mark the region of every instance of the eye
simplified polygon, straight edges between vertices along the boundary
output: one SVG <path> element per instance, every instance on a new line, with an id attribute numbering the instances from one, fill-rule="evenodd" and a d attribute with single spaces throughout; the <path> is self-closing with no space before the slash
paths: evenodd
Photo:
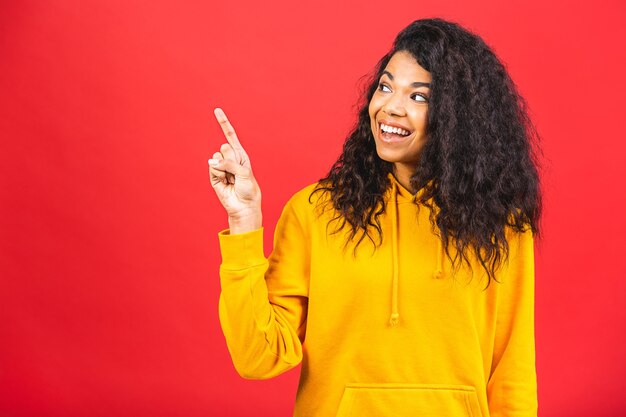
<path id="1" fill-rule="evenodd" d="M 388 92 L 390 92 L 391 91 L 389 87 L 385 84 L 383 83 L 379 83 L 378 88 L 379 91 Z M 384 90 L 387 89 L 387 91 Z"/>
<path id="2" fill-rule="evenodd" d="M 425 95 L 417 93 L 416 93 L 411 96 L 414 100 L 418 102 L 422 102 L 426 103 L 429 101 L 427 97 Z"/>

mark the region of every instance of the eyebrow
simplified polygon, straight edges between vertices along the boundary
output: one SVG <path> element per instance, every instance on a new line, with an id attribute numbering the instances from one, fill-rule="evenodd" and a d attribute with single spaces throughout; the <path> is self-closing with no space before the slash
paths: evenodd
<path id="1" fill-rule="evenodd" d="M 430 88 L 431 84 L 426 82 L 413 82 L 411 85 L 411 87 L 419 87 L 424 86 Z M 381 75 L 381 76 L 385 74 L 393 81 L 394 77 L 393 76 L 389 71 L 385 70 L 384 70 Z"/>

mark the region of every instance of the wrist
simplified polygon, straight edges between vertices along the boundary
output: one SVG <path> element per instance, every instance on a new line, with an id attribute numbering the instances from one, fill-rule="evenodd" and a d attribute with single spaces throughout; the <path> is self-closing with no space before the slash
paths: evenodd
<path id="1" fill-rule="evenodd" d="M 262 227 L 262 215 L 260 211 L 254 211 L 249 213 L 240 214 L 236 216 L 229 216 L 228 220 L 229 224 L 230 234 L 235 234 L 244 233 L 259 229 Z"/>

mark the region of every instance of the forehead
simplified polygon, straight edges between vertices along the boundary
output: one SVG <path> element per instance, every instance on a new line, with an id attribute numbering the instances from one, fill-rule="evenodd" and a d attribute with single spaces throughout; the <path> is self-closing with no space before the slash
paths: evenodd
<path id="1" fill-rule="evenodd" d="M 393 55 L 385 68 L 386 71 L 390 72 L 393 76 L 394 80 L 401 80 L 405 82 L 410 83 L 417 81 L 428 82 L 432 81 L 431 74 L 418 64 L 417 60 L 409 53 L 405 51 L 399 51 Z"/>

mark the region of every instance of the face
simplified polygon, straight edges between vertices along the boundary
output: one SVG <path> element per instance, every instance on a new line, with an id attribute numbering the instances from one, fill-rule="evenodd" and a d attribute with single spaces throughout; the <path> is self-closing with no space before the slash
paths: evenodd
<path id="1" fill-rule="evenodd" d="M 379 84 L 369 104 L 369 113 L 371 121 L 371 127 L 378 155 L 383 160 L 394 163 L 396 173 L 410 176 L 414 172 L 419 160 L 421 152 L 427 140 L 426 134 L 431 78 L 430 73 L 420 66 L 410 52 L 400 51 L 393 55 L 383 72 L 379 80 Z"/>

